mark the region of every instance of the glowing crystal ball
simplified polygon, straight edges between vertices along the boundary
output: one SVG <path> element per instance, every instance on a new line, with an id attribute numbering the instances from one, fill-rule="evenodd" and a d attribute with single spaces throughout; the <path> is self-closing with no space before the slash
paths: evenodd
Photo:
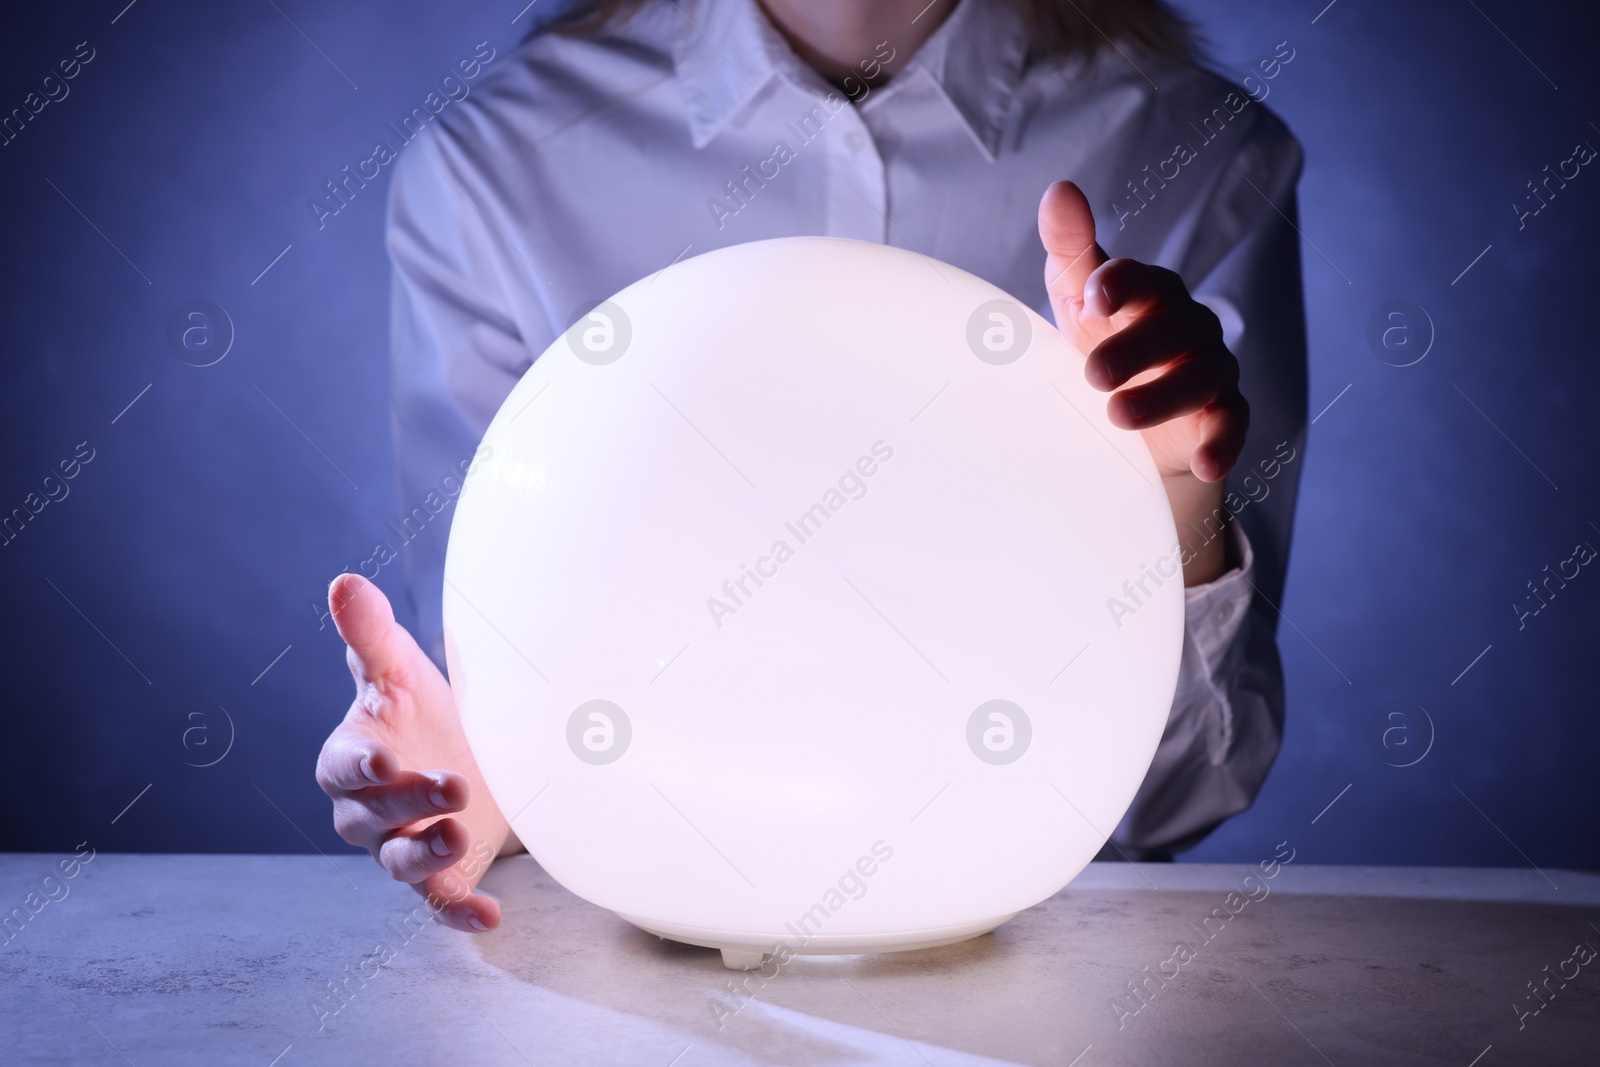
<path id="1" fill-rule="evenodd" d="M 443 613 L 450 680 L 473 752 L 495 799 L 530 852 L 567 889 L 648 931 L 721 950 L 729 967 L 753 967 L 767 953 L 883 951 L 948 943 L 985 932 L 1060 890 L 1088 863 L 1124 814 L 1152 759 L 1174 696 L 1183 632 L 1183 597 L 1172 512 L 1141 436 L 1111 426 L 1074 350 L 1048 322 L 982 279 L 910 251 L 840 239 L 794 238 L 739 245 L 685 260 L 628 287 L 579 318 L 526 372 L 494 419 L 459 502 L 448 549 Z"/>

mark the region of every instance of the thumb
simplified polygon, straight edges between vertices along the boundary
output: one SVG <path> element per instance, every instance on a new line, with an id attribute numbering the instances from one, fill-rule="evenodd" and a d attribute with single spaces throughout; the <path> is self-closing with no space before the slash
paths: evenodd
<path id="1" fill-rule="evenodd" d="M 349 647 L 349 665 L 358 682 L 386 676 L 400 666 L 416 646 L 408 633 L 396 623 L 390 602 L 378 587 L 359 574 L 343 573 L 329 585 L 329 606 L 338 632 Z"/>
<path id="2" fill-rule="evenodd" d="M 1095 223 L 1089 202 L 1079 187 L 1070 181 L 1058 181 L 1048 187 L 1040 203 L 1038 214 L 1038 225 L 1041 241 L 1046 251 L 1045 279 L 1052 306 L 1056 311 L 1058 327 L 1065 329 L 1069 323 L 1076 323 L 1083 308 L 1085 284 L 1092 272 L 1108 259 L 1095 240 Z"/>

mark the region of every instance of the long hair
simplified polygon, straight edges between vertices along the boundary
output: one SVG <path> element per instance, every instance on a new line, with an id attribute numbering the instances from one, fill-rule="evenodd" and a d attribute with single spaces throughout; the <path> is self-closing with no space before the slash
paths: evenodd
<path id="1" fill-rule="evenodd" d="M 1029 29 L 1032 49 L 1037 56 L 1060 59 L 1091 59 L 1107 48 L 1126 46 L 1183 67 L 1197 67 L 1205 58 L 1204 44 L 1196 27 L 1165 0 L 1010 0 Z M 570 36 L 595 36 L 622 22 L 654 0 L 577 0 L 535 32 L 552 32 Z"/>

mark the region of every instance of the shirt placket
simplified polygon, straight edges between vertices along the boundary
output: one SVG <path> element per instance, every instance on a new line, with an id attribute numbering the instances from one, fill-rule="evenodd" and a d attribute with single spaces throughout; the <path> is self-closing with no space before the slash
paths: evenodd
<path id="1" fill-rule="evenodd" d="M 833 116 L 823 138 L 827 161 L 827 235 L 886 244 L 888 235 L 886 174 L 883 160 L 865 123 L 854 106 L 846 106 Z"/>

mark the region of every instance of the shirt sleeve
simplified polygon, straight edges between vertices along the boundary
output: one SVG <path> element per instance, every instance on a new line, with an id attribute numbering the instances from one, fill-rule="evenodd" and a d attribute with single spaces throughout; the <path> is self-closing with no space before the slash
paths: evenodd
<path id="1" fill-rule="evenodd" d="M 1251 610 L 1258 561 L 1241 524 L 1234 522 L 1222 532 L 1242 562 L 1215 581 L 1185 589 L 1185 629 L 1179 679 L 1169 719 L 1155 757 L 1134 802 L 1112 839 L 1122 848 L 1168 853 L 1193 845 L 1227 817 L 1245 809 L 1253 801 L 1281 745 L 1284 685 L 1271 620 Z"/>
<path id="2" fill-rule="evenodd" d="M 503 279 L 506 238 L 480 210 L 492 210 L 492 198 L 476 195 L 471 169 L 460 165 L 461 153 L 443 129 L 433 128 L 415 141 L 400 159 L 388 202 L 387 241 L 392 268 L 390 330 L 393 432 L 401 521 L 393 532 L 400 543 L 419 644 L 444 669 L 441 604 L 445 553 L 456 488 L 494 414 L 532 360 L 524 329 L 511 313 Z"/>
<path id="3" fill-rule="evenodd" d="M 1263 109 L 1252 135 L 1213 190 L 1184 262 L 1178 267 L 1196 298 L 1216 311 L 1241 369 L 1241 390 L 1250 404 L 1251 420 L 1245 450 L 1225 483 L 1224 504 L 1233 517 L 1217 535 L 1227 537 L 1230 569 L 1214 581 L 1185 589 L 1186 621 L 1179 678 L 1169 720 L 1148 774 L 1112 839 L 1120 848 L 1171 853 L 1196 845 L 1224 819 L 1249 807 L 1260 789 L 1280 747 L 1285 709 L 1283 672 L 1277 644 L 1277 627 L 1303 453 L 1307 406 L 1306 344 L 1295 192 L 1303 158 L 1299 144 L 1277 118 Z"/>

